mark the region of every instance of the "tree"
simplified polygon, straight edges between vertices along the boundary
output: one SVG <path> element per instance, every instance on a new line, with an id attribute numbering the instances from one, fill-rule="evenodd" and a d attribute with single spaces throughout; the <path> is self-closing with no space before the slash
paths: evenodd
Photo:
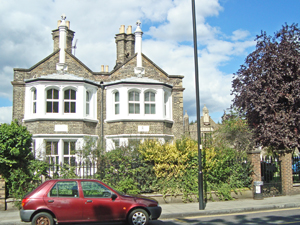
<path id="1" fill-rule="evenodd" d="M 251 130 L 248 125 L 247 121 L 244 115 L 240 114 L 237 110 L 232 110 L 228 113 L 224 112 L 224 116 L 222 118 L 222 124 L 219 124 L 218 128 L 213 134 L 213 142 L 214 146 L 219 147 L 223 146 L 224 147 L 234 148 L 237 152 L 243 153 L 253 149 L 255 144 L 253 140 L 253 134 Z"/>
<path id="2" fill-rule="evenodd" d="M 33 159 L 31 152 L 32 135 L 29 132 L 26 127 L 19 125 L 17 121 L 12 121 L 10 125 L 5 123 L 0 125 L 0 174 L 6 179 L 8 179 L 10 175 L 10 171 L 13 169 L 17 169 L 21 167 L 27 167 L 29 160 Z"/>
<path id="3" fill-rule="evenodd" d="M 25 193 L 29 192 L 37 186 L 41 181 L 40 175 L 46 176 L 47 172 L 46 171 L 48 167 L 47 163 L 35 159 L 31 152 L 32 136 L 25 126 L 19 125 L 17 121 L 12 121 L 11 124 L 0 124 L 0 175 L 2 175 L 6 182 L 7 186 L 8 194 L 14 198 L 19 199 L 23 197 Z M 16 205 L 20 207 L 20 202 L 16 200 Z"/>
<path id="4" fill-rule="evenodd" d="M 291 150 L 296 147 L 300 148 L 300 139 L 298 133 L 300 129 L 300 59 L 300 41 L 299 43 L 300 32 L 297 24 L 292 24 L 291 26 L 285 25 L 272 37 L 263 32 L 256 39 L 257 43 L 256 48 L 252 53 L 248 55 L 244 63 L 235 75 L 232 86 L 233 88 L 232 94 L 234 95 L 233 106 L 239 108 L 240 112 L 244 112 L 249 124 L 254 132 L 256 143 L 266 147 L 268 146 L 278 150 Z"/>

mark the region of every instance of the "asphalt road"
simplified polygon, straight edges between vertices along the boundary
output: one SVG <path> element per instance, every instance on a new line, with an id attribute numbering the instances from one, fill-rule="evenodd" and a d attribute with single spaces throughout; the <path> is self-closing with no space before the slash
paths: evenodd
<path id="1" fill-rule="evenodd" d="M 186 225 L 184 224 L 193 225 L 234 225 L 257 224 L 261 225 L 278 224 L 293 224 L 291 225 L 300 224 L 300 208 L 295 208 L 293 209 L 284 209 L 263 211 L 257 212 L 245 213 L 241 213 L 222 215 L 207 216 L 184 218 L 180 218 L 169 220 L 165 220 L 151 221 L 150 225 Z"/>
<path id="2" fill-rule="evenodd" d="M 168 220 L 164 220 L 150 221 L 149 225 L 236 225 L 255 224 L 264 225 L 275 224 L 279 224 L 300 225 L 300 208 L 294 208 L 290 209 L 282 209 L 261 211 L 257 212 L 240 213 L 221 215 L 205 216 L 182 218 L 176 218 Z M 28 225 L 31 223 L 27 223 L 16 221 L 6 221 L 5 224 L 8 225 Z M 91 223 L 84 223 L 79 225 L 91 225 Z M 112 225 L 117 224 L 125 224 L 123 223 L 111 223 Z M 98 225 L 98 223 L 92 223 L 94 225 Z"/>

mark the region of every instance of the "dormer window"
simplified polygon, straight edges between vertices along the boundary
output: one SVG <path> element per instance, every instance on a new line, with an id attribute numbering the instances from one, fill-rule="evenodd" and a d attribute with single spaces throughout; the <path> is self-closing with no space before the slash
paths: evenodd
<path id="1" fill-rule="evenodd" d="M 145 108 L 145 114 L 155 114 L 155 93 L 149 91 L 144 94 Z"/>
<path id="2" fill-rule="evenodd" d="M 58 113 L 59 105 L 59 91 L 55 89 L 50 89 L 48 90 L 47 91 L 47 97 L 46 112 L 49 113 Z"/>
<path id="3" fill-rule="evenodd" d="M 76 113 L 76 91 L 72 90 L 73 89 L 69 89 L 64 91 L 64 113 Z"/>
<path id="4" fill-rule="evenodd" d="M 129 91 L 129 114 L 140 114 L 140 96 L 139 92 L 135 91 L 131 91 L 130 93 Z"/>

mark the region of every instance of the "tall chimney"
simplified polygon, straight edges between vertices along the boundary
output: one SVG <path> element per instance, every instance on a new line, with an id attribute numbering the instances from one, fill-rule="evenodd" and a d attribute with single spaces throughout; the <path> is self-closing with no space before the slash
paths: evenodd
<path id="1" fill-rule="evenodd" d="M 70 30 L 70 23 L 69 21 L 65 21 L 68 29 L 66 30 L 67 34 L 66 45 L 66 51 L 70 53 L 72 53 L 72 43 L 74 36 L 75 31 Z M 58 29 L 52 31 L 52 37 L 54 42 L 53 51 L 57 51 L 59 48 L 59 29 Z M 61 26 L 62 20 L 58 20 L 57 24 L 58 28 L 59 28 L 60 24 Z"/>
<path id="2" fill-rule="evenodd" d="M 126 62 L 128 58 L 129 58 L 134 55 L 134 42 L 135 44 L 134 34 L 132 34 L 132 28 L 130 25 L 127 29 L 127 33 L 125 33 L 125 25 L 121 25 L 120 29 L 119 30 L 119 34 L 116 34 L 115 38 L 116 46 L 116 53 L 117 55 L 116 66 L 120 65 Z"/>
<path id="3" fill-rule="evenodd" d="M 59 47 L 60 51 L 59 52 L 59 61 L 56 65 L 57 72 L 58 71 L 62 73 L 68 69 L 66 64 L 65 63 L 66 53 L 65 51 L 67 47 L 67 32 L 68 28 L 65 19 L 66 21 L 66 17 L 64 14 L 60 17 L 62 18 L 62 22 L 60 24 L 58 28 L 59 28 Z"/>
<path id="4" fill-rule="evenodd" d="M 135 33 L 135 52 L 137 55 L 137 65 L 134 69 L 135 74 L 139 77 L 142 77 L 143 74 L 145 74 L 145 70 L 142 66 L 142 35 L 143 33 L 140 27 L 141 22 L 138 20 L 136 23 L 137 27 Z"/>

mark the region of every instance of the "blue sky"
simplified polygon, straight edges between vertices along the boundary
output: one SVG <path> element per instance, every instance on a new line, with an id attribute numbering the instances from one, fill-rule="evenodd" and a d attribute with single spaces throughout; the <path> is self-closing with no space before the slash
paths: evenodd
<path id="1" fill-rule="evenodd" d="M 67 20 L 71 21 L 71 29 L 76 32 L 74 40 L 78 39 L 76 56 L 94 71 L 100 71 L 101 65 L 108 65 L 112 70 L 116 61 L 114 37 L 119 30 L 120 25 L 132 25 L 134 30 L 136 20 L 141 20 L 143 33 L 143 53 L 169 74 L 174 75 L 184 75 L 183 84 L 185 88 L 184 95 L 184 108 L 192 120 L 196 119 L 196 114 L 192 34 L 191 0 L 110 0 L 90 0 L 86 1 L 74 0 L 41 1 L 37 0 L 20 1 L 16 0 L 0 0 L 0 80 L 0 123 L 12 121 L 12 92 L 13 68 L 28 68 L 43 59 L 53 51 L 51 31 L 55 29 L 62 13 L 66 14 Z M 223 111 L 230 107 L 232 97 L 230 93 L 232 76 L 239 68 L 248 54 L 255 49 L 254 39 L 262 30 L 271 35 L 285 24 L 298 23 L 300 1 L 293 0 L 195 0 L 196 5 L 199 54 L 200 95 L 201 110 L 205 103 L 208 108 L 211 116 L 216 122 L 220 121 Z"/>

